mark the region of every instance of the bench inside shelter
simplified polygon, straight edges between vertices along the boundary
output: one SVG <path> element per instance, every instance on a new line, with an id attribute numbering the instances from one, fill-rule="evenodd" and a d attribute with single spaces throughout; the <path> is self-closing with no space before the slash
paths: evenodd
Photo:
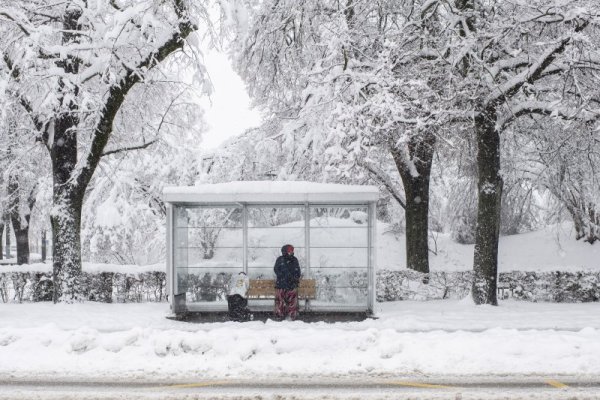
<path id="1" fill-rule="evenodd" d="M 248 293 L 248 299 L 274 299 L 276 294 L 275 283 L 274 279 L 250 279 L 250 283 Z M 316 299 L 316 279 L 301 279 L 298 288 L 298 300 L 312 300 Z"/>

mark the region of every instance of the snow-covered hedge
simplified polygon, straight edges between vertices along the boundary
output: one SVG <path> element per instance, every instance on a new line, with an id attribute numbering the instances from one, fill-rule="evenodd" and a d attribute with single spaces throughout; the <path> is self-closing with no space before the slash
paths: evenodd
<path id="1" fill-rule="evenodd" d="M 500 284 L 504 293 L 505 297 L 514 297 L 520 299 L 534 301 L 567 302 L 587 302 L 600 301 L 600 271 L 566 272 L 557 271 L 545 272 L 526 272 L 514 271 L 510 273 L 500 273 Z"/>
<path id="2" fill-rule="evenodd" d="M 377 274 L 377 301 L 418 300 L 443 299 L 460 299 L 465 297 L 469 293 L 471 284 L 472 274 L 470 271 L 446 272 L 441 271 L 425 274 L 411 270 L 380 270 Z"/>
<path id="3" fill-rule="evenodd" d="M 600 301 L 600 271 L 563 272 L 559 271 L 539 272 L 529 272 L 513 271 L 499 273 L 498 290 L 499 298 L 512 298 L 531 301 L 564 302 L 585 302 Z M 415 271 L 407 270 L 394 271 L 388 270 L 380 270 L 377 275 L 377 300 L 381 302 L 403 300 L 460 299 L 468 295 L 471 285 L 472 271 L 436 272 L 424 274 Z"/>
<path id="4" fill-rule="evenodd" d="M 530 301 L 565 302 L 585 302 L 600 301 L 600 271 L 562 272 L 526 272 L 515 271 L 499 274 L 499 298 L 512 298 Z M 424 274 L 409 270 L 380 270 L 377 274 L 377 300 L 381 302 L 404 300 L 461 299 L 468 295 L 471 285 L 472 271 L 460 271 L 448 272 L 440 271 Z M 136 273 L 130 268 L 124 268 L 125 272 L 114 272 L 112 265 L 106 272 L 99 268 L 81 274 L 81 285 L 88 300 L 103 302 L 149 302 L 166 301 L 166 275 L 163 271 L 143 269 Z M 19 271 L 11 270 L 0 273 L 0 302 L 45 301 L 52 301 L 52 288 L 51 271 L 36 271 L 32 268 Z M 318 296 L 332 300 L 331 296 L 346 296 L 365 295 L 366 277 L 362 275 L 349 276 L 343 275 L 332 277 L 317 277 L 319 284 Z M 214 292 L 212 300 L 224 297 L 224 283 L 229 280 L 217 275 L 188 281 L 188 292 L 208 294 L 211 288 Z M 346 292 L 340 294 L 335 288 L 342 283 L 348 288 Z"/>
<path id="5" fill-rule="evenodd" d="M 98 272 L 83 272 L 80 279 L 80 284 L 87 299 L 92 301 L 107 302 L 157 302 L 166 300 L 166 273 L 161 271 L 149 271 L 136 273 Z M 5 302 L 40 301 L 51 301 L 53 294 L 52 276 L 50 272 L 20 271 L 0 272 L 0 301 Z"/>

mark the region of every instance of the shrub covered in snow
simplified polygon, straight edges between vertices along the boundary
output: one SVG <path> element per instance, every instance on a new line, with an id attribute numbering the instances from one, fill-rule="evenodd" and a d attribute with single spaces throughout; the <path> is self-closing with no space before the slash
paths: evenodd
<path id="1" fill-rule="evenodd" d="M 587 302 L 600 301 L 600 272 L 596 271 L 563 272 L 559 271 L 545 272 L 530 272 L 512 271 L 500 273 L 498 279 L 498 292 L 499 298 L 511 298 L 530 301 L 565 302 Z M 389 270 L 380 270 L 377 275 L 377 300 L 381 302 L 386 301 L 409 300 L 460 299 L 468 295 L 471 287 L 472 271 L 457 271 L 451 272 L 437 271 L 429 274 L 425 274 L 410 270 L 393 271 Z"/>
<path id="2" fill-rule="evenodd" d="M 563 272 L 559 271 L 541 272 L 526 272 L 514 271 L 510 273 L 500 274 L 500 283 L 505 289 L 504 297 L 512 297 L 525 300 L 536 301 L 567 302 L 585 302 L 600 301 L 600 272 L 595 271 L 577 272 Z"/>
<path id="3" fill-rule="evenodd" d="M 418 300 L 443 299 L 460 299 L 465 297 L 470 291 L 472 275 L 472 271 L 446 272 L 442 271 L 426 274 L 411 270 L 380 270 L 377 274 L 377 301 Z"/>
<path id="4" fill-rule="evenodd" d="M 86 300 L 110 303 L 111 302 L 141 302 L 148 301 L 153 302 L 166 300 L 166 273 L 161 271 L 148 271 L 137 273 L 98 272 L 83 272 L 80 278 L 80 285 L 85 289 L 81 292 L 86 293 Z M 53 293 L 52 276 L 50 272 L 40 272 L 24 271 L 22 272 L 8 272 L 0 273 L 0 298 L 1 302 L 44 301 L 52 301 Z"/>

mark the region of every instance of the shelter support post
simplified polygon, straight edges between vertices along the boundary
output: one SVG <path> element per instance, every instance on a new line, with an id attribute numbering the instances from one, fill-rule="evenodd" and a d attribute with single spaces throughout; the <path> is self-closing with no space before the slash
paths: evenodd
<path id="1" fill-rule="evenodd" d="M 243 243 L 243 253 L 242 258 L 243 266 L 243 270 L 248 276 L 248 209 L 247 204 L 242 204 L 242 221 Z"/>
<path id="2" fill-rule="evenodd" d="M 376 277 L 375 273 L 376 259 L 376 202 L 370 202 L 368 210 L 368 308 L 372 315 L 374 314 L 376 301 Z"/>
<path id="3" fill-rule="evenodd" d="M 305 269 L 307 278 L 312 278 L 310 264 L 310 207 L 308 203 L 305 203 L 304 209 L 305 219 L 305 233 L 304 237 L 305 241 L 304 245 L 305 249 Z M 310 311 L 310 299 L 305 299 L 305 311 Z"/>
<path id="4" fill-rule="evenodd" d="M 174 268 L 173 256 L 174 252 L 173 229 L 174 220 L 173 215 L 173 207 L 170 203 L 166 203 L 166 223 L 167 227 L 166 232 L 166 258 L 167 288 L 169 303 L 170 301 L 171 310 L 174 310 L 174 295 L 175 291 L 174 284 L 175 279 L 174 278 L 175 273 Z"/>

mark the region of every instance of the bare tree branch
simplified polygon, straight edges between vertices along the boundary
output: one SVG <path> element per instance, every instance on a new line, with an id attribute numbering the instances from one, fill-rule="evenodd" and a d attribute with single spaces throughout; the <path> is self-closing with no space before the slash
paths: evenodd
<path id="1" fill-rule="evenodd" d="M 402 208 L 406 209 L 406 204 L 402 196 L 398 191 L 396 187 L 390 178 L 386 173 L 373 163 L 365 160 L 361 160 L 358 164 L 365 169 L 370 173 L 381 183 L 382 183 Z"/>
<path id="2" fill-rule="evenodd" d="M 113 154 L 129 151 L 137 150 L 146 148 L 155 143 L 159 140 L 158 139 L 154 139 L 150 141 L 149 142 L 138 145 L 130 146 L 116 149 L 112 149 L 104 152 L 102 153 L 102 157 L 107 156 Z"/>
<path id="3" fill-rule="evenodd" d="M 116 0 L 110 0 L 109 3 L 113 8 L 120 11 L 122 9 L 116 4 Z"/>
<path id="4" fill-rule="evenodd" d="M 581 119 L 587 122 L 593 122 L 600 119 L 600 113 L 597 112 L 593 113 L 580 109 L 576 110 L 563 107 L 557 107 L 556 104 L 536 101 L 527 101 L 529 102 L 524 102 L 515 107 L 511 108 L 506 114 L 498 119 L 497 128 L 500 132 L 510 123 L 521 116 L 534 114 L 550 116 L 551 115 L 555 115 L 564 120 L 570 120 Z"/>
<path id="5" fill-rule="evenodd" d="M 19 28 L 25 35 L 29 36 L 31 35 L 30 31 L 26 28 L 24 24 L 8 13 L 8 11 L 4 11 L 0 9 L 0 16 L 4 16 L 5 17 L 9 20 L 15 23 Z"/>

